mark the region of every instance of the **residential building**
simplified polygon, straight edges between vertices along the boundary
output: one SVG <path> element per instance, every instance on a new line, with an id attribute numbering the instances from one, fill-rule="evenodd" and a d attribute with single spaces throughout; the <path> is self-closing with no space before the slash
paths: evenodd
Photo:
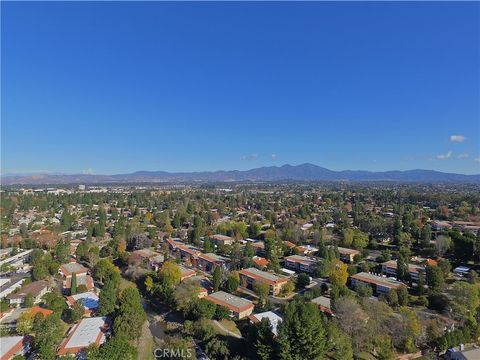
<path id="1" fill-rule="evenodd" d="M 22 355 L 22 356 L 28 352 L 30 348 L 30 342 L 28 338 L 24 336 L 8 336 L 6 337 L 0 337 L 0 360 L 8 360 L 12 359 L 16 355 Z"/>
<path id="2" fill-rule="evenodd" d="M 76 275 L 77 289 L 80 285 L 84 285 L 89 291 L 94 289 L 94 285 L 92 277 L 88 274 L 83 273 L 79 275 Z M 72 277 L 70 276 L 65 279 L 63 283 L 64 285 L 64 291 L 68 293 L 70 292 L 71 287 L 71 283 Z"/>
<path id="3" fill-rule="evenodd" d="M 85 315 L 89 316 L 97 310 L 99 306 L 99 298 L 96 293 L 92 291 L 82 293 L 73 295 L 67 297 L 67 304 L 71 307 L 75 305 L 79 301 L 81 301 L 83 306 L 85 310 Z"/>
<path id="4" fill-rule="evenodd" d="M 232 315 L 237 319 L 241 319 L 248 316 L 253 312 L 254 306 L 252 302 L 248 300 L 242 298 L 222 291 L 219 291 L 206 296 L 203 298 L 218 305 L 226 307 L 230 310 Z"/>
<path id="5" fill-rule="evenodd" d="M 72 327 L 68 334 L 67 338 L 65 338 L 61 344 L 57 354 L 59 356 L 71 354 L 76 355 L 87 349 L 90 345 L 95 344 L 99 346 L 105 342 L 106 336 L 109 326 L 106 317 L 94 317 L 92 318 L 85 318 L 79 321 L 76 325 Z"/>
<path id="6" fill-rule="evenodd" d="M 300 272 L 304 272 L 309 273 L 313 272 L 319 261 L 315 258 L 298 255 L 292 255 L 284 258 L 284 267 Z"/>
<path id="7" fill-rule="evenodd" d="M 256 256 L 255 255 L 252 259 L 252 260 L 258 268 L 262 270 L 266 268 L 270 262 L 269 261 L 268 259 L 262 257 Z"/>
<path id="8" fill-rule="evenodd" d="M 77 276 L 79 275 L 86 274 L 88 273 L 88 269 L 82 265 L 76 262 L 72 262 L 65 264 L 61 265 L 59 269 L 59 273 L 65 278 L 67 278 L 71 277 L 74 272 Z"/>
<path id="9" fill-rule="evenodd" d="M 33 303 L 35 304 L 39 303 L 44 295 L 51 290 L 49 281 L 45 280 L 35 281 L 22 287 L 19 291 L 10 294 L 6 297 L 9 301 L 10 304 L 23 305 L 27 296 L 31 295 L 33 299 Z"/>
<path id="10" fill-rule="evenodd" d="M 249 316 L 249 320 L 254 324 L 258 323 L 262 321 L 262 319 L 267 318 L 269 321 L 271 325 L 272 329 L 272 333 L 276 336 L 278 336 L 278 325 L 283 321 L 282 317 L 271 311 L 266 311 L 268 312 L 257 313 L 259 314 L 253 314 Z"/>
<path id="11" fill-rule="evenodd" d="M 223 268 L 226 268 L 228 264 L 229 259 L 225 257 L 211 253 L 203 254 L 203 253 L 198 255 L 197 260 L 197 267 L 201 270 L 208 272 L 212 272 L 216 266 L 219 266 Z"/>
<path id="12" fill-rule="evenodd" d="M 217 245 L 217 246 L 221 244 L 226 245 L 231 245 L 235 240 L 235 239 L 229 236 L 224 235 L 220 234 L 216 234 L 212 236 L 211 237 L 211 238 L 215 245 Z"/>
<path id="13" fill-rule="evenodd" d="M 331 299 L 324 296 L 319 296 L 319 297 L 312 299 L 311 302 L 317 305 L 320 311 L 325 313 L 328 315 L 333 315 L 333 311 L 331 307 Z"/>
<path id="14" fill-rule="evenodd" d="M 382 273 L 389 276 L 397 277 L 397 261 L 395 260 L 391 260 L 386 262 L 382 263 Z M 420 274 L 425 272 L 425 267 L 420 265 L 412 264 L 408 264 L 408 270 L 410 277 L 410 279 L 414 281 L 418 281 L 419 277 Z"/>
<path id="15" fill-rule="evenodd" d="M 368 285 L 372 287 L 373 292 L 378 295 L 382 294 L 386 294 L 392 290 L 396 290 L 405 285 L 401 282 L 394 280 L 390 278 L 379 276 L 372 274 L 364 272 L 359 273 L 351 276 L 350 281 L 351 286 L 354 288 L 360 284 L 364 285 Z"/>
<path id="16" fill-rule="evenodd" d="M 4 298 L 8 295 L 12 293 L 16 290 L 20 288 L 25 281 L 26 279 L 25 277 L 13 276 L 15 277 L 7 278 L 0 278 L 0 299 Z"/>
<path id="17" fill-rule="evenodd" d="M 352 263 L 354 260 L 355 255 L 359 255 L 360 253 L 360 251 L 353 249 L 345 248 L 341 247 L 337 247 L 337 249 L 339 253 L 340 260 L 347 263 Z"/>
<path id="18" fill-rule="evenodd" d="M 189 269 L 185 267 L 182 265 L 180 265 L 181 277 L 181 281 L 183 281 L 187 279 L 196 275 L 196 274 L 195 270 Z"/>
<path id="19" fill-rule="evenodd" d="M 262 271 L 252 267 L 253 268 L 243 269 L 239 271 L 240 281 L 241 285 L 247 288 L 252 289 L 255 282 L 261 282 L 269 285 L 270 289 L 270 294 L 274 295 L 278 295 L 284 285 L 288 282 L 288 278 L 279 276 L 273 273 Z"/>

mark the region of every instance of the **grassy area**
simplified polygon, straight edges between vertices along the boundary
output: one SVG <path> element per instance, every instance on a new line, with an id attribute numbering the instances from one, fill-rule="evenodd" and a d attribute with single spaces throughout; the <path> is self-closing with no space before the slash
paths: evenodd
<path id="1" fill-rule="evenodd" d="M 154 340 L 148 326 L 148 322 L 147 320 L 142 328 L 142 334 L 138 341 L 137 345 L 137 349 L 138 353 L 137 356 L 137 360 L 154 360 Z"/>
<path id="2" fill-rule="evenodd" d="M 235 322 L 231 320 L 224 319 L 219 321 L 218 321 L 224 328 L 232 332 L 241 336 L 241 333 L 237 326 Z M 212 321 L 213 326 L 220 334 L 228 336 L 230 335 L 227 333 L 214 322 Z"/>

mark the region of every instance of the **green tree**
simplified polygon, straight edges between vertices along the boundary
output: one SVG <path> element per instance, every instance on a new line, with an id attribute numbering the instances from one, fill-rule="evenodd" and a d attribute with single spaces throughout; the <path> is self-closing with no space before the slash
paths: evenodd
<path id="1" fill-rule="evenodd" d="M 161 279 L 163 283 L 171 287 L 172 287 L 180 283 L 181 279 L 181 271 L 178 265 L 175 263 L 171 261 L 165 261 L 161 268 L 160 269 L 159 274 Z"/>
<path id="2" fill-rule="evenodd" d="M 210 319 L 214 316 L 216 309 L 216 305 L 213 303 L 205 299 L 196 299 L 195 301 L 191 302 L 189 312 L 189 317 L 195 320 L 204 319 Z"/>
<path id="3" fill-rule="evenodd" d="M 29 308 L 33 307 L 34 303 L 33 297 L 31 293 L 28 293 L 25 298 L 24 301 L 24 307 Z"/>
<path id="4" fill-rule="evenodd" d="M 397 275 L 398 279 L 403 280 L 408 280 L 409 278 L 409 272 L 407 259 L 405 257 L 401 252 L 397 260 Z"/>
<path id="5" fill-rule="evenodd" d="M 113 360 L 135 360 L 137 357 L 137 351 L 135 347 L 131 345 L 126 337 L 121 335 L 115 335 L 107 340 L 105 344 L 100 348 L 94 348 L 87 352 L 87 358 L 90 360 L 102 360 L 106 359 Z"/>
<path id="6" fill-rule="evenodd" d="M 117 289 L 114 281 L 108 279 L 104 284 L 104 285 L 100 292 L 99 297 L 99 314 L 103 316 L 111 314 L 115 309 L 117 298 Z"/>
<path id="7" fill-rule="evenodd" d="M 76 273 L 73 273 L 71 277 L 71 282 L 70 293 L 71 295 L 75 295 L 77 291 L 77 282 Z"/>
<path id="8" fill-rule="evenodd" d="M 222 279 L 222 275 L 221 270 L 219 266 L 215 266 L 212 276 L 212 281 L 213 289 L 214 291 L 218 291 L 221 285 Z"/>
<path id="9" fill-rule="evenodd" d="M 232 293 L 236 291 L 238 288 L 240 284 L 240 280 L 238 272 L 231 272 L 228 277 L 226 283 L 225 287 L 227 291 L 228 292 Z"/>
<path id="10" fill-rule="evenodd" d="M 264 317 L 260 323 L 256 324 L 255 329 L 255 341 L 254 346 L 256 350 L 257 356 L 262 360 L 267 360 L 274 359 L 275 351 L 275 341 L 274 336 L 272 331 L 272 327 L 269 319 Z"/>
<path id="11" fill-rule="evenodd" d="M 296 284 L 297 288 L 299 289 L 303 289 L 308 285 L 310 284 L 310 277 L 305 273 L 301 273 L 297 275 Z"/>
<path id="12" fill-rule="evenodd" d="M 279 327 L 279 332 L 278 339 L 280 346 L 280 351 L 279 355 L 280 359 L 291 360 L 315 359 L 319 360 L 324 358 L 325 352 L 327 348 L 325 331 L 320 314 L 316 306 L 312 303 L 306 303 L 299 301 L 292 301 L 286 307 L 283 321 Z"/>
<path id="13" fill-rule="evenodd" d="M 127 287 L 121 294 L 119 304 L 120 304 L 117 315 L 114 322 L 113 328 L 115 335 L 124 335 L 127 339 L 132 340 L 136 339 L 140 336 L 142 327 L 146 319 L 146 315 L 142 305 L 141 298 L 137 288 L 133 287 Z"/>
<path id="14" fill-rule="evenodd" d="M 74 305 L 69 309 L 68 310 L 66 318 L 67 318 L 67 322 L 71 323 L 75 323 L 82 318 L 85 312 L 84 305 L 83 307 L 83 302 L 80 298 L 80 300 L 76 301 Z"/>
<path id="15" fill-rule="evenodd" d="M 60 314 L 53 314 L 46 317 L 44 321 L 40 323 L 35 333 L 34 348 L 39 358 L 43 360 L 52 360 L 56 358 L 56 351 L 62 340 L 65 330 L 65 324 L 60 318 Z"/>
<path id="16" fill-rule="evenodd" d="M 441 290 L 444 286 L 445 281 L 443 273 L 441 269 L 437 266 L 435 266 L 427 265 L 426 270 L 426 282 L 430 289 L 434 291 L 436 291 Z"/>

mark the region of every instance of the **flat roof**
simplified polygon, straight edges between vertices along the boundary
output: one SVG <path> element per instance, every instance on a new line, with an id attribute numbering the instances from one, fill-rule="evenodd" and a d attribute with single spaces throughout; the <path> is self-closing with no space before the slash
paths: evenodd
<path id="1" fill-rule="evenodd" d="M 11 336 L 7 337 L 0 337 L 0 358 L 3 359 L 5 355 L 5 359 L 10 358 L 7 356 L 12 356 L 21 349 L 24 338 L 23 336 Z M 16 347 L 20 347 L 17 350 Z M 11 355 L 10 352 L 14 352 Z"/>
<path id="2" fill-rule="evenodd" d="M 69 263 L 61 265 L 60 269 L 64 274 L 69 275 L 74 273 L 78 274 L 81 273 L 88 272 L 88 269 L 82 265 L 78 263 L 74 262 L 70 263 Z"/>
<path id="3" fill-rule="evenodd" d="M 419 265 L 413 264 L 408 264 L 409 273 L 410 272 L 415 272 L 417 273 L 424 270 L 424 267 Z M 397 260 L 392 260 L 388 261 L 381 264 L 392 269 L 397 269 Z"/>
<path id="4" fill-rule="evenodd" d="M 354 279 L 365 282 L 389 288 L 395 289 L 405 285 L 401 282 L 392 279 L 379 276 L 364 272 L 359 273 L 351 276 L 352 279 Z"/>
<path id="5" fill-rule="evenodd" d="M 92 310 L 98 308 L 99 302 L 99 298 L 97 294 L 91 291 L 83 293 L 77 294 L 76 294 L 67 298 L 69 303 L 72 305 L 76 302 L 82 299 L 84 308 L 88 310 Z"/>
<path id="6" fill-rule="evenodd" d="M 243 274 L 243 275 L 251 277 L 257 280 L 269 283 L 271 285 L 273 285 L 277 283 L 286 282 L 288 281 L 288 278 L 278 276 L 278 275 L 268 272 L 259 270 L 256 268 L 250 267 L 252 268 L 243 269 L 239 271 L 239 274 Z"/>
<path id="7" fill-rule="evenodd" d="M 76 353 L 94 343 L 98 345 L 102 344 L 105 340 L 105 332 L 107 324 L 107 317 L 95 317 L 91 318 L 85 318 L 72 328 L 69 335 L 62 344 L 57 355 L 61 355 L 69 353 Z"/>
<path id="8" fill-rule="evenodd" d="M 312 265 L 318 263 L 318 260 L 315 258 L 298 255 L 293 255 L 285 257 L 285 260 L 295 262 L 301 263 L 307 265 Z"/>
<path id="9" fill-rule="evenodd" d="M 204 298 L 211 301 L 218 305 L 222 305 L 227 307 L 231 310 L 238 312 L 240 312 L 250 308 L 253 308 L 254 306 L 252 302 L 248 300 L 231 294 L 223 291 L 218 291 L 207 296 Z"/>
<path id="10" fill-rule="evenodd" d="M 234 239 L 232 237 L 220 234 L 216 234 L 212 236 L 212 239 L 220 241 L 233 241 Z"/>
<path id="11" fill-rule="evenodd" d="M 272 332 L 276 337 L 278 334 L 278 325 L 283 321 L 282 317 L 271 311 L 266 311 L 268 312 L 264 312 L 256 314 L 252 314 L 249 318 L 254 322 L 261 322 L 263 318 L 268 318 L 272 327 Z"/>
<path id="12" fill-rule="evenodd" d="M 319 297 L 312 299 L 311 302 L 323 307 L 328 308 L 326 309 L 331 309 L 331 299 L 324 296 L 319 296 Z"/>
<path id="13" fill-rule="evenodd" d="M 360 251 L 358 250 L 347 248 L 341 247 L 337 247 L 338 250 L 340 254 L 360 254 Z"/>
<path id="14" fill-rule="evenodd" d="M 198 256 L 198 257 L 204 259 L 208 261 L 214 262 L 217 261 L 224 262 L 230 259 L 227 258 L 213 253 L 209 253 L 203 254 L 203 253 Z"/>

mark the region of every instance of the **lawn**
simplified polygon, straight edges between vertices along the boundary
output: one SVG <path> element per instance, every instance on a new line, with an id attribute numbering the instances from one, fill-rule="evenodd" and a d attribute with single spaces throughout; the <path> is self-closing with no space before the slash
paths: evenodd
<path id="1" fill-rule="evenodd" d="M 241 333 L 237 326 L 235 322 L 231 320 L 224 319 L 219 321 L 218 321 L 224 328 L 232 332 L 241 336 Z M 213 321 L 212 322 L 213 327 L 221 334 L 224 335 L 229 336 L 229 334 L 227 333 L 221 328 Z"/>

